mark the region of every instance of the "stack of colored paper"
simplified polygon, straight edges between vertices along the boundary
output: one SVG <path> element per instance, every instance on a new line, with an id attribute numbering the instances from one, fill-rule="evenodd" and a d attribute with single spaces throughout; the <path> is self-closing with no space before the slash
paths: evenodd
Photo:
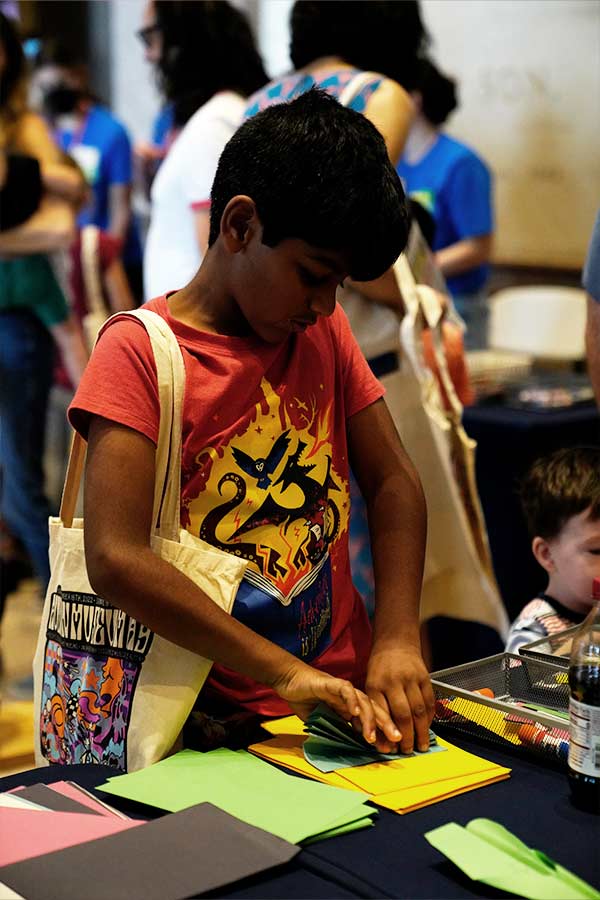
<path id="1" fill-rule="evenodd" d="M 365 792 L 377 804 L 403 814 L 470 790 L 491 784 L 509 777 L 510 770 L 461 749 L 438 737 L 437 742 L 447 752 L 420 754 L 409 757 L 400 756 L 386 761 L 348 767 L 341 766 L 334 771 L 322 772 L 305 759 L 303 747 L 306 737 L 302 721 L 294 716 L 263 723 L 263 727 L 276 735 L 272 739 L 252 745 L 249 751 L 264 759 L 326 784 L 346 789 Z"/>
<path id="2" fill-rule="evenodd" d="M 306 721 L 305 728 L 308 732 L 308 736 L 303 745 L 304 758 L 323 773 L 328 773 L 339 769 L 413 756 L 418 754 L 385 753 L 379 752 L 376 747 L 368 743 L 352 726 L 325 704 L 319 704 Z M 429 729 L 429 748 L 427 753 L 444 752 L 445 748 L 438 744 L 436 735 Z"/>
<path id="3" fill-rule="evenodd" d="M 130 774 L 113 777 L 99 788 L 104 792 L 171 811 L 181 810 L 202 802 L 209 802 L 243 821 L 294 843 L 318 840 L 372 825 L 376 810 L 365 805 L 368 795 L 364 793 L 352 794 L 334 787 L 292 778 L 246 752 L 218 749 L 206 754 L 186 750 L 145 769 Z"/>
<path id="4" fill-rule="evenodd" d="M 77 800 L 65 793 L 62 782 L 54 788 L 41 784 L 0 795 L 0 867 L 6 866 L 118 833 L 142 825 L 142 821 L 134 821 L 108 808 L 82 790 L 81 796 L 86 800 Z"/>
<path id="5" fill-rule="evenodd" d="M 219 888 L 289 861 L 300 851 L 297 846 L 249 825 L 206 803 L 148 822 L 130 820 L 71 783 L 37 785 L 0 796 L 0 897 L 26 897 L 30 900 L 97 900 L 178 900 Z"/>

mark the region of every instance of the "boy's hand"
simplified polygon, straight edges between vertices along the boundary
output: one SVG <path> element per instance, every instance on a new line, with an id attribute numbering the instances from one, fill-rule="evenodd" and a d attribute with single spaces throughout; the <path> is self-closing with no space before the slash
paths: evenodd
<path id="1" fill-rule="evenodd" d="M 428 673 L 419 651 L 414 647 L 374 650 L 369 661 L 366 685 L 366 693 L 374 705 L 389 715 L 401 733 L 400 748 L 402 752 L 408 753 L 413 751 L 415 744 L 418 750 L 426 751 L 429 747 L 429 728 L 434 712 L 434 697 Z"/>
<path id="2" fill-rule="evenodd" d="M 292 667 L 272 685 L 274 689 L 290 706 L 295 714 L 305 721 L 319 702 L 325 703 L 345 719 L 352 722 L 356 730 L 362 734 L 366 741 L 375 745 L 381 752 L 386 752 L 389 746 L 395 747 L 400 738 L 400 734 L 396 728 L 385 706 L 381 707 L 374 703 L 361 691 L 355 688 L 349 681 L 331 676 L 303 663 L 299 662 Z"/>

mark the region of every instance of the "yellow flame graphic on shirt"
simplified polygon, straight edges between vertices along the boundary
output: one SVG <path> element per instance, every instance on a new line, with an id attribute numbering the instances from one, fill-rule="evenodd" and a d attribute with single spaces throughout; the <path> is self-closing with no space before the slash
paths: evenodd
<path id="1" fill-rule="evenodd" d="M 224 445 L 206 447 L 198 454 L 197 463 L 209 468 L 205 489 L 188 502 L 189 530 L 198 535 L 207 515 L 217 507 L 229 504 L 230 509 L 224 509 L 215 530 L 216 541 L 235 552 L 236 543 L 250 542 L 256 546 L 257 556 L 264 560 L 263 573 L 285 594 L 312 566 L 306 552 L 317 540 L 330 538 L 335 527 L 335 542 L 348 527 L 350 501 L 348 481 L 333 468 L 331 404 L 320 408 L 316 398 L 281 397 L 264 378 L 261 384 L 263 396 L 238 432 Z M 290 512 L 291 518 L 275 523 L 258 524 L 235 539 L 234 534 L 257 513 L 268 497 L 280 508 Z M 240 451 L 262 466 L 255 474 L 242 470 L 233 450 Z M 289 430 L 287 447 L 275 465 L 269 455 L 277 440 Z M 298 453 L 298 478 L 281 479 L 290 455 Z M 237 482 L 226 480 L 219 493 L 219 483 L 229 472 L 239 476 Z M 307 502 L 307 490 L 313 490 L 320 496 L 317 503 Z M 245 488 L 240 491 L 240 476 Z M 259 571 L 259 566 L 251 562 L 252 567 Z"/>

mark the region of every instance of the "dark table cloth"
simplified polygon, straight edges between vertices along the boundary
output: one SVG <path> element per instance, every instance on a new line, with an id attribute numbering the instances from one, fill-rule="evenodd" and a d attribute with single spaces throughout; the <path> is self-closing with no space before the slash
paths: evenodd
<path id="1" fill-rule="evenodd" d="M 500 892 L 472 882 L 424 840 L 423 833 L 452 820 L 464 825 L 474 817 L 487 817 L 500 822 L 528 844 L 539 849 L 600 889 L 600 818 L 572 807 L 566 774 L 537 762 L 464 738 L 445 730 L 444 736 L 466 749 L 513 769 L 507 781 L 472 791 L 403 816 L 381 809 L 375 827 L 308 846 L 291 864 L 231 886 L 210 896 L 244 898 L 339 898 L 356 897 L 449 898 L 500 897 Z M 70 779 L 92 790 L 115 771 L 95 766 L 53 766 L 0 779 L 0 791 L 19 785 Z M 116 798 L 98 793 L 112 805 L 120 805 Z"/>

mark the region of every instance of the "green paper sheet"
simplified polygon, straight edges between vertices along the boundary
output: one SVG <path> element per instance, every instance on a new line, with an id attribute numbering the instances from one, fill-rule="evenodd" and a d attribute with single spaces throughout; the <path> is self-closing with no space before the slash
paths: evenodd
<path id="1" fill-rule="evenodd" d="M 303 745 L 303 752 L 306 760 L 322 773 L 329 773 L 344 768 L 366 765 L 377 762 L 428 755 L 428 753 L 442 752 L 446 749 L 437 743 L 434 733 L 430 730 L 430 747 L 426 753 L 414 752 L 406 755 L 400 752 L 387 754 L 380 752 L 370 744 L 336 713 L 324 704 L 320 704 L 311 714 L 306 723 L 306 730 L 310 733 Z"/>
<path id="2" fill-rule="evenodd" d="M 530 848 L 500 824 L 488 819 L 474 819 L 464 828 L 456 823 L 448 823 L 425 834 L 426 840 L 447 857 L 472 879 L 531 900 L 600 900 L 600 893 L 588 884 L 538 851 Z"/>
<path id="3" fill-rule="evenodd" d="M 366 817 L 331 830 L 326 832 L 306 839 L 301 845 L 305 846 L 316 843 L 322 840 L 350 833 L 368 827 L 372 827 L 375 823 L 371 817 Z"/>
<path id="4" fill-rule="evenodd" d="M 374 810 L 362 804 L 368 795 L 329 786 L 287 775 L 244 751 L 235 752 L 222 749 L 208 753 L 183 752 L 138 772 L 111 778 L 99 788 L 105 792 L 174 812 L 204 802 L 209 802 L 244 821 L 294 843 L 319 835 L 328 836 L 327 832 L 373 814 Z"/>

